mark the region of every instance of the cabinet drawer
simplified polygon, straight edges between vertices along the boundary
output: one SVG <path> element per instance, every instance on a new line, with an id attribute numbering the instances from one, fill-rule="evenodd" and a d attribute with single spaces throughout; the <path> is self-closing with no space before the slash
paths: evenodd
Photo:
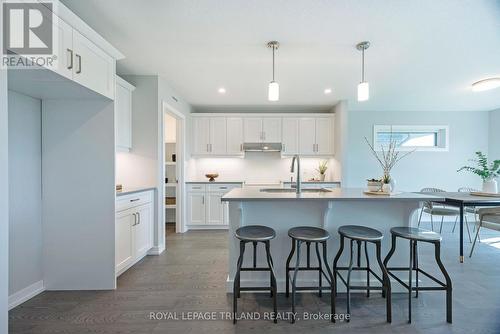
<path id="1" fill-rule="evenodd" d="M 237 184 L 209 184 L 208 187 L 207 191 L 209 192 L 213 192 L 226 193 L 232 190 L 237 188 L 241 188 L 241 186 Z"/>
<path id="2" fill-rule="evenodd" d="M 188 192 L 205 192 L 206 190 L 206 185 L 204 184 L 188 184 L 187 189 Z"/>
<path id="3" fill-rule="evenodd" d="M 121 196 L 117 198 L 116 203 L 116 213 L 131 208 L 139 206 L 153 202 L 153 191 L 146 191 L 148 192 L 143 192 L 126 195 Z"/>

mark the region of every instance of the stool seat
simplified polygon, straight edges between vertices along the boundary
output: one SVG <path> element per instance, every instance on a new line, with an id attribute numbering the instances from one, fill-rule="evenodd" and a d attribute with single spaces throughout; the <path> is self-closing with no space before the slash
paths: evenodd
<path id="1" fill-rule="evenodd" d="M 338 233 L 343 236 L 347 238 L 352 239 L 363 241 L 375 241 L 383 239 L 383 234 L 379 231 L 375 229 L 363 226 L 351 225 L 345 225 L 347 226 L 342 226 L 338 229 Z"/>
<path id="2" fill-rule="evenodd" d="M 289 230 L 288 233 L 289 237 L 298 240 L 308 242 L 319 242 L 329 240 L 330 236 L 329 232 L 321 228 L 315 227 L 303 226 L 301 227 L 296 227 Z"/>
<path id="3" fill-rule="evenodd" d="M 390 230 L 392 234 L 409 240 L 414 240 L 426 242 L 440 242 L 442 239 L 441 235 L 435 232 L 428 230 L 418 228 L 410 227 L 395 227 Z"/>
<path id="4" fill-rule="evenodd" d="M 236 238 L 245 241 L 266 241 L 274 239 L 276 237 L 276 233 L 274 229 L 265 226 L 255 225 L 250 226 L 245 226 L 237 229 L 235 233 Z"/>

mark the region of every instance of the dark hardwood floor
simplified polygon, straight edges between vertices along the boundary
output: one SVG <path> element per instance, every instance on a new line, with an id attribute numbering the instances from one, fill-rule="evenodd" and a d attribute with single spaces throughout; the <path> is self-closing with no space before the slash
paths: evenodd
<path id="1" fill-rule="evenodd" d="M 385 324 L 384 301 L 376 292 L 368 300 L 363 294 L 354 294 L 352 300 L 352 322 L 332 324 L 325 320 L 299 321 L 293 325 L 286 321 L 279 321 L 277 325 L 267 320 L 241 320 L 234 326 L 230 320 L 166 320 L 150 320 L 150 312 L 177 312 L 178 316 L 185 312 L 231 312 L 231 295 L 227 295 L 225 291 L 227 252 L 227 232 L 221 231 L 190 232 L 182 235 L 167 233 L 167 252 L 160 256 L 149 256 L 120 277 L 117 291 L 59 292 L 44 292 L 10 312 L 10 333 L 179 333 L 285 333 L 289 332 L 326 333 L 500 333 L 500 249 L 487 244 L 479 244 L 472 259 L 467 258 L 465 264 L 458 264 L 457 235 L 449 232 L 451 226 L 445 226 L 443 248 L 443 258 L 453 280 L 454 288 L 453 300 L 454 324 L 445 323 L 445 303 L 444 292 L 422 292 L 418 299 L 413 299 L 413 324 L 407 324 L 407 295 L 393 294 L 393 324 Z M 238 309 L 243 312 L 261 312 L 271 311 L 271 299 L 265 294 L 243 294 Z M 329 312 L 329 296 L 319 299 L 316 294 L 306 293 L 298 296 L 298 312 Z M 431 252 L 422 247 L 420 264 L 434 263 Z M 278 299 L 279 311 L 289 312 L 289 301 L 281 294 Z M 339 312 L 345 310 L 345 296 L 339 295 L 337 302 Z M 483 239 L 500 236 L 489 231 L 483 235 Z M 500 237 L 496 245 L 500 248 Z M 471 246 L 467 242 L 466 251 Z M 428 271 L 436 273 L 434 269 Z"/>

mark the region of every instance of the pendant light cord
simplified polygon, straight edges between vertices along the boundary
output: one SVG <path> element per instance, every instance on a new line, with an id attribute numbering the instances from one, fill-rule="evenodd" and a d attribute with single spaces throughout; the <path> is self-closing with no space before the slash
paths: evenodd
<path id="1" fill-rule="evenodd" d="M 274 83 L 275 79 L 275 47 L 273 44 L 273 78 L 272 80 Z"/>
<path id="2" fill-rule="evenodd" d="M 365 49 L 363 49 L 362 52 L 362 82 L 365 82 Z"/>

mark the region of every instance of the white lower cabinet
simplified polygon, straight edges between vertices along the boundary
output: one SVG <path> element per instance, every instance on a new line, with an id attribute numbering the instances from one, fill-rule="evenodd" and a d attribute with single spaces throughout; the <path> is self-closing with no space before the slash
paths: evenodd
<path id="1" fill-rule="evenodd" d="M 188 209 L 188 226 L 192 229 L 214 228 L 227 227 L 224 223 L 224 207 L 221 200 L 224 195 L 233 189 L 242 187 L 238 184 L 189 184 L 188 189 L 187 203 Z"/>
<path id="2" fill-rule="evenodd" d="M 117 210 L 115 218 L 115 272 L 117 277 L 144 257 L 153 246 L 153 233 L 154 215 L 153 192 L 140 193 L 122 196 L 117 198 Z"/>

